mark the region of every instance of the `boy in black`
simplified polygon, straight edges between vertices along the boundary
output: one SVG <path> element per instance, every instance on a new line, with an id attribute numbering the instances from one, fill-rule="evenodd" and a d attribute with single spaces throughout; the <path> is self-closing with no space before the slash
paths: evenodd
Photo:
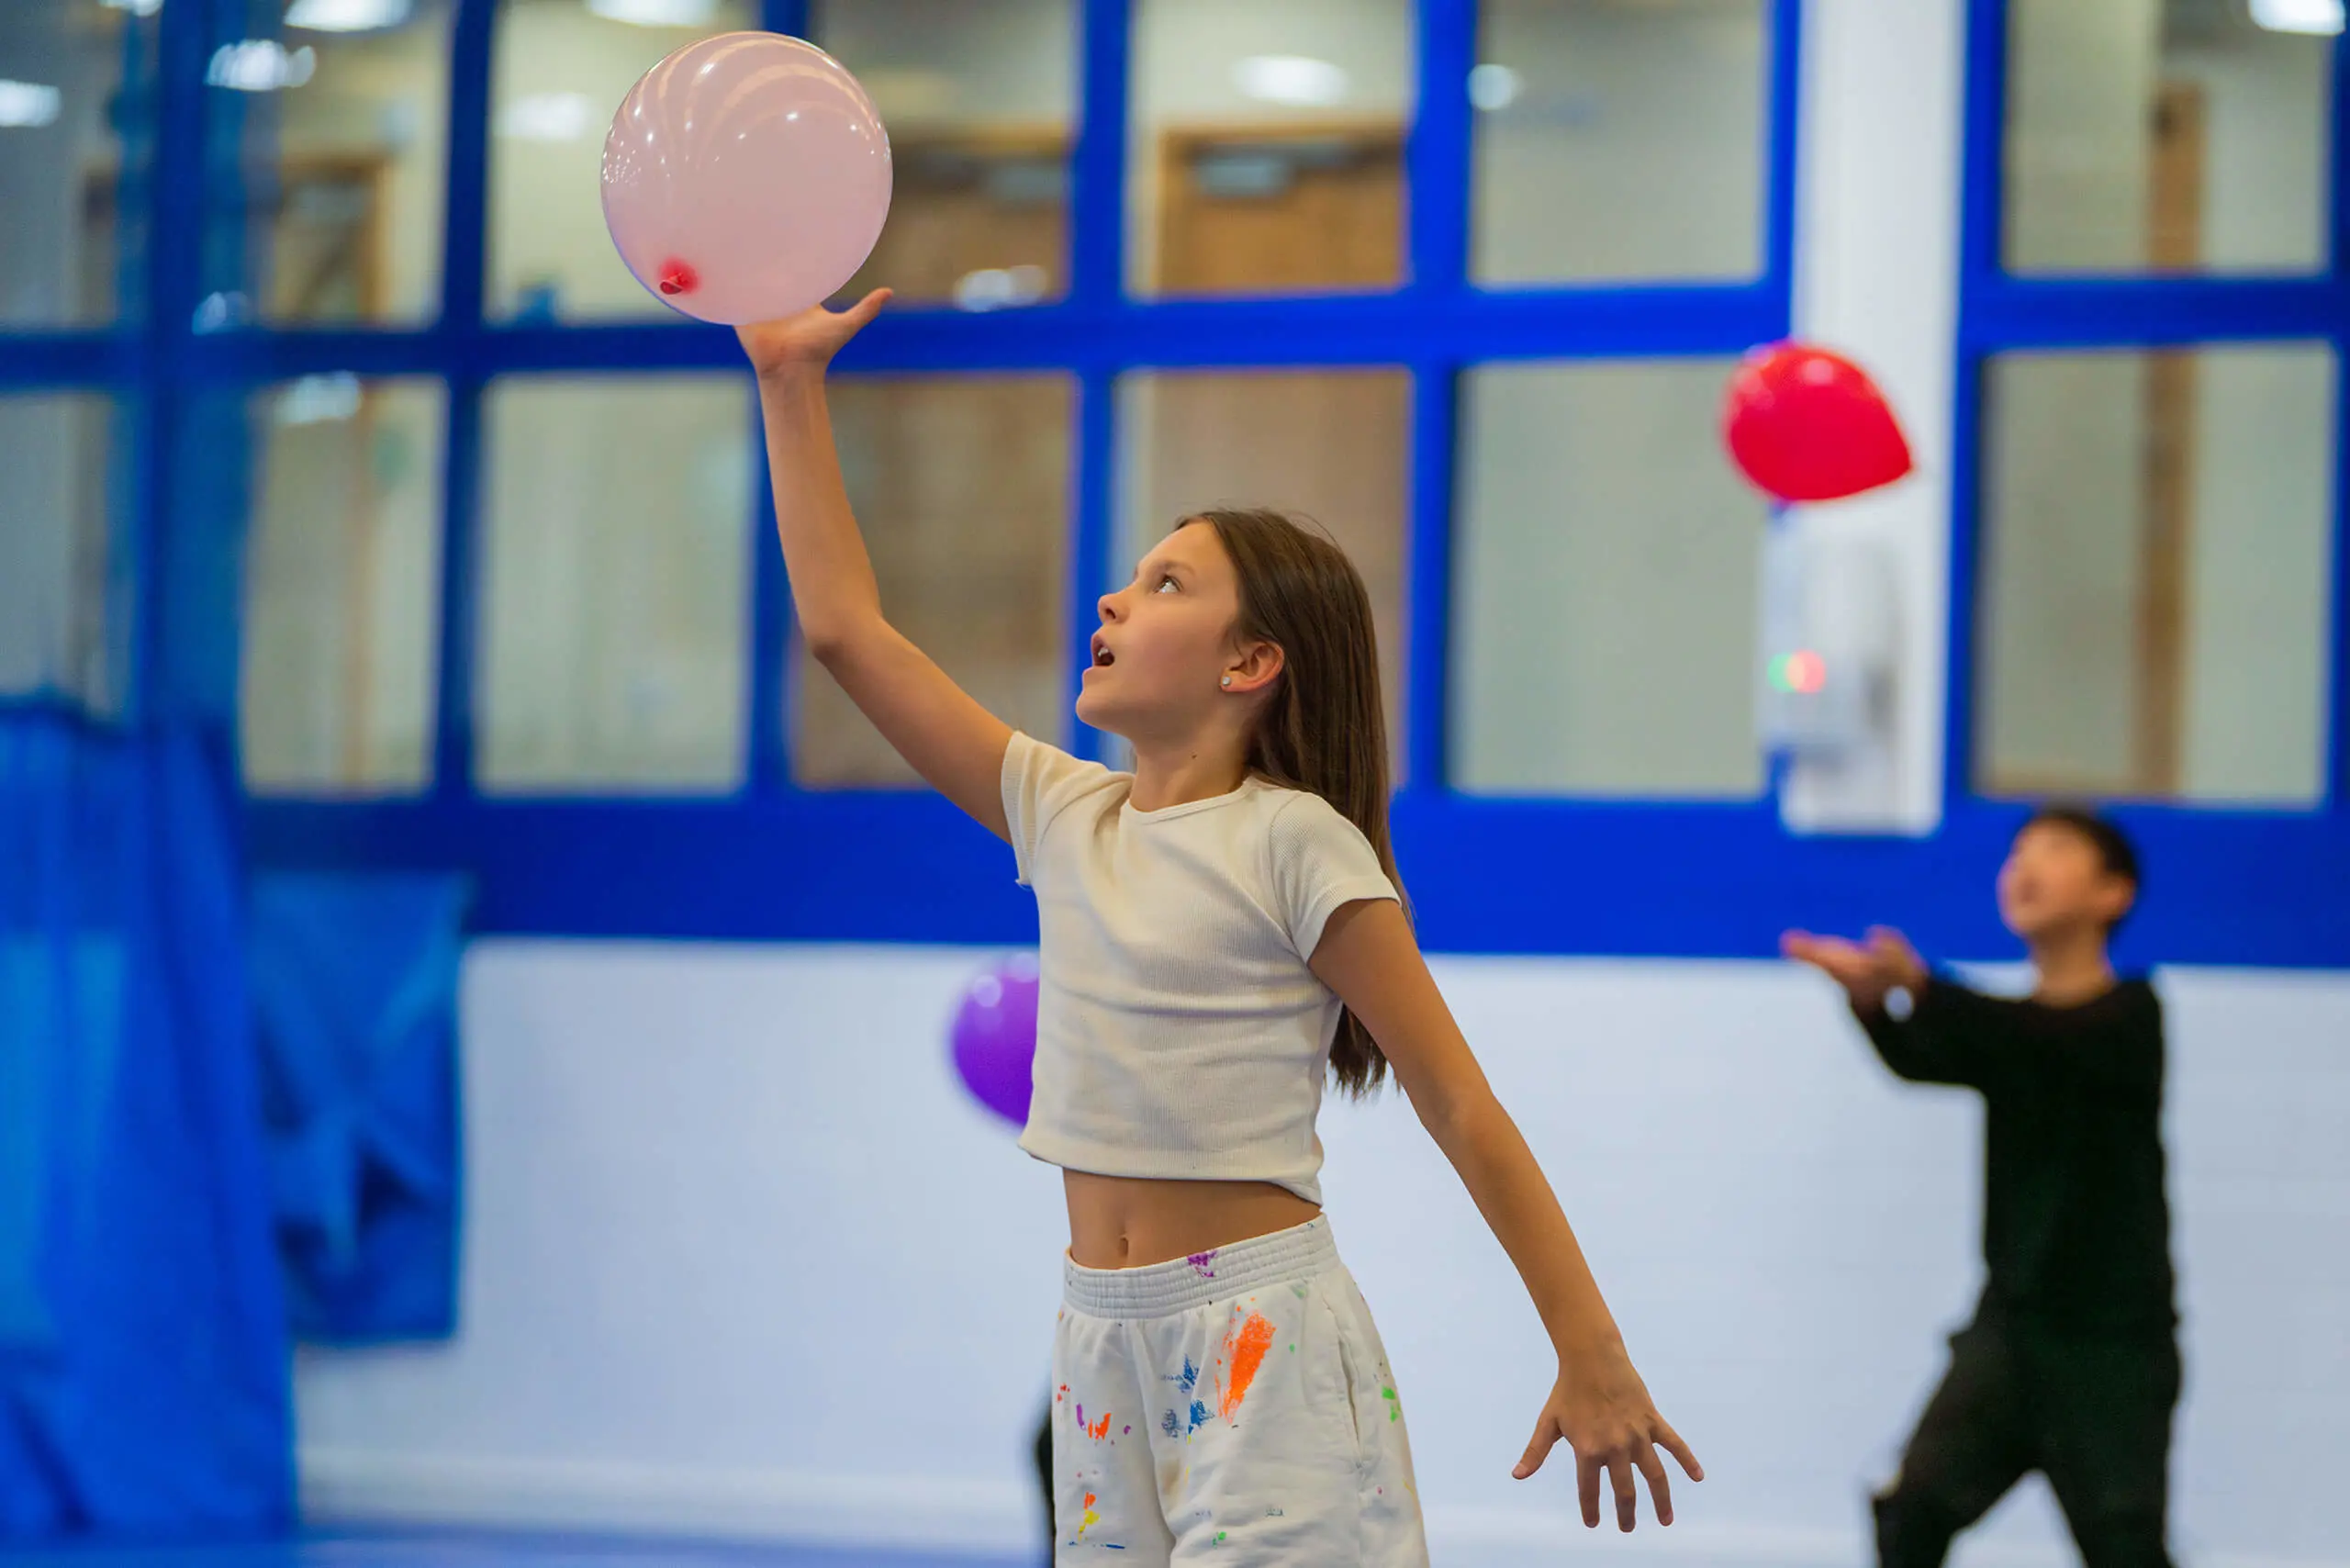
<path id="1" fill-rule="evenodd" d="M 1986 1101 L 1986 1289 L 1974 1321 L 1952 1339 L 1952 1366 L 1911 1438 L 1897 1478 L 1874 1501 L 1881 1568 L 1938 1568 L 1956 1533 L 1978 1520 L 2023 1474 L 2046 1473 L 2088 1568 L 2165 1568 L 2166 1453 L 2180 1383 L 2160 1120 L 2165 1058 L 2159 1002 L 2144 980 L 2117 980 L 2108 960 L 2108 936 L 2136 900 L 2140 877 L 2133 849 L 2113 825 L 2084 810 L 2044 810 L 2020 833 L 1998 880 L 2002 919 L 2028 946 L 2038 980 L 2030 1001 L 1994 1000 L 1930 973 L 1897 932 L 1874 930 L 1864 944 L 1790 933 L 1785 950 L 1840 983 L 1880 1056 L 1904 1080 L 1973 1088 Z"/>

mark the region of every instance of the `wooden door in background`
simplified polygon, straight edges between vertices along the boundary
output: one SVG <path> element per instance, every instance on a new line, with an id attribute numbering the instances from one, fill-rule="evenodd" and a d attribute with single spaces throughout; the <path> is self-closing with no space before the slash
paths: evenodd
<path id="1" fill-rule="evenodd" d="M 2131 793 L 2156 797 L 2173 795 L 2181 783 L 2196 434 L 2197 364 L 2192 351 L 2152 353 L 2146 359 L 2142 517 L 2137 570 L 2136 672 Z M 2148 223 L 2148 262 L 2157 271 L 2188 271 L 2200 265 L 2206 140 L 2205 100 L 2199 84 L 2174 81 L 2160 85 L 2152 119 Z"/>
<path id="2" fill-rule="evenodd" d="M 1406 637 L 1404 604 L 1412 384 L 1404 371 L 1370 369 L 1159 374 L 1140 382 L 1121 409 L 1130 424 L 1122 448 L 1136 469 L 1127 483 L 1130 543 L 1139 545 L 1188 513 L 1219 504 L 1274 506 L 1318 522 L 1346 551 L 1364 578 L 1374 609 L 1392 759 L 1401 778 Z M 1404 128 L 1384 123 L 1304 128 L 1171 128 L 1159 141 L 1155 281 L 1166 294 L 1306 293 L 1393 287 L 1403 280 Z"/>

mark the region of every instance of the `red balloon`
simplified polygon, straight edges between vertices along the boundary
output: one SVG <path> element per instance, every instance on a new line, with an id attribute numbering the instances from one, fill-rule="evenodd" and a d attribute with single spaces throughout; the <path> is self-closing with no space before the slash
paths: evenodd
<path id="1" fill-rule="evenodd" d="M 1846 498 L 1892 483 L 1911 472 L 1912 454 L 1886 400 L 1867 374 L 1848 359 L 1816 346 L 1785 341 L 1758 348 L 1746 356 L 1728 386 L 1723 434 L 1731 457 L 1751 482 L 1785 502 L 1823 501 Z"/>

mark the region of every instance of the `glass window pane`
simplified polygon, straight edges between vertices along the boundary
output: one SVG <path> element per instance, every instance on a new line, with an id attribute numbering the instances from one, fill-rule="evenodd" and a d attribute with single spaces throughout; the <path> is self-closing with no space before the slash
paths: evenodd
<path id="1" fill-rule="evenodd" d="M 1458 789 L 1491 794 L 1748 798 L 1764 786 L 1754 706 L 1761 556 L 1768 507 L 1733 474 L 1716 434 L 1729 360 L 1485 367 L 1465 377 L 1452 622 L 1450 773 Z"/>
<path id="2" fill-rule="evenodd" d="M 1768 6 L 1756 0 L 1483 0 L 1479 62 L 1467 86 L 1475 111 L 1471 276 L 1487 285 L 1638 279 L 1748 279 L 1761 273 L 1768 126 Z"/>
<path id="3" fill-rule="evenodd" d="M 608 235 L 602 213 L 600 174 L 603 142 L 616 111 L 639 77 L 666 55 L 702 37 L 760 27 L 758 6 L 745 0 L 503 0 L 496 27 L 488 199 L 487 310 L 494 317 L 542 320 L 636 316 L 681 319 L 629 274 Z"/>
<path id="4" fill-rule="evenodd" d="M 730 790 L 742 781 L 750 583 L 754 417 L 748 383 L 733 375 L 677 375 L 584 379 L 514 378 L 492 386 L 484 414 L 488 470 L 483 526 L 485 581 L 476 767 L 483 787 L 495 790 Z"/>
<path id="5" fill-rule="evenodd" d="M 2132 0 L 2010 0 L 2005 260 L 2017 272 L 2318 270 L 2324 265 L 2333 39 L 2267 28 L 2254 18 L 2295 10 L 2288 5 Z"/>
<path id="6" fill-rule="evenodd" d="M 1414 16 L 1408 0 L 1138 0 L 1134 14 L 1128 227 L 1129 288 L 1138 295 L 1260 294 L 1392 288 L 1404 278 L 1404 144 L 1413 115 L 1416 80 Z"/>
<path id="7" fill-rule="evenodd" d="M 121 9 L 18 2 L 0 6 L 0 327 L 56 327 L 106 322 L 116 316 L 118 290 L 132 308 L 141 297 L 135 286 L 142 224 L 118 219 L 126 207 L 134 217 L 143 210 L 145 130 L 152 122 L 151 72 L 158 24 Z M 126 165 L 125 128 L 137 131 Z"/>
<path id="8" fill-rule="evenodd" d="M 1066 225 L 1079 20 L 1074 0 L 826 0 L 815 8 L 816 40 L 854 73 L 869 92 L 890 132 L 894 184 L 890 218 L 871 258 L 845 293 L 888 285 L 906 302 L 951 302 L 968 309 L 989 309 L 1059 298 L 1066 289 Z"/>
<path id="9" fill-rule="evenodd" d="M 246 553 L 241 721 L 244 778 L 257 792 L 418 793 L 431 783 L 440 593 L 443 392 L 437 381 L 364 381 L 348 374 L 312 376 L 252 394 L 249 407 L 253 507 Z"/>
<path id="10" fill-rule="evenodd" d="M 831 385 L 833 421 L 846 487 L 866 538 L 890 620 L 986 707 L 1016 728 L 1058 743 L 1070 728 L 1066 601 L 1074 385 L 1064 375 L 841 377 Z M 809 789 L 912 784 L 917 778 L 797 641 L 791 654 L 790 748 L 794 778 Z"/>
<path id="11" fill-rule="evenodd" d="M 291 322 L 418 322 L 438 314 L 442 271 L 452 0 L 296 0 L 219 8 L 206 74 L 211 132 L 234 149 L 234 177 L 208 188 L 216 237 L 206 248 L 205 300 L 196 318 L 199 329 L 218 330 L 254 319 Z"/>
<path id="12" fill-rule="evenodd" d="M 1405 642 L 1404 594 L 1407 533 L 1412 380 L 1403 370 L 1365 371 L 1137 373 L 1122 379 L 1119 543 L 1111 563 L 1114 582 L 1123 584 L 1155 543 L 1189 515 L 1214 506 L 1273 507 L 1318 524 L 1345 550 L 1364 579 L 1373 608 L 1392 763 L 1400 782 L 1404 754 Z"/>
<path id="13" fill-rule="evenodd" d="M 2330 351 L 2316 345 L 2001 356 L 1987 370 L 1975 776 L 1992 794 L 2069 793 L 2210 801 L 2311 802 L 2323 793 L 2335 369 Z"/>
<path id="14" fill-rule="evenodd" d="M 120 416 L 111 399 L 94 394 L 0 395 L 0 699 L 34 695 L 68 698 L 97 711 L 112 711 L 118 704 L 129 627 L 128 558 L 114 544 L 120 496 L 114 431 Z"/>

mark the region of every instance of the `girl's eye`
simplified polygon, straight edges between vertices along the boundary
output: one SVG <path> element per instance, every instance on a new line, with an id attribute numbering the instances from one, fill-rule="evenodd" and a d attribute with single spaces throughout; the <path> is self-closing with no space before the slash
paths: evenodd
<path id="1" fill-rule="evenodd" d="M 1162 574 L 1152 591 L 1159 593 L 1170 591 L 1177 587 L 1175 579 L 1169 574 Z"/>

